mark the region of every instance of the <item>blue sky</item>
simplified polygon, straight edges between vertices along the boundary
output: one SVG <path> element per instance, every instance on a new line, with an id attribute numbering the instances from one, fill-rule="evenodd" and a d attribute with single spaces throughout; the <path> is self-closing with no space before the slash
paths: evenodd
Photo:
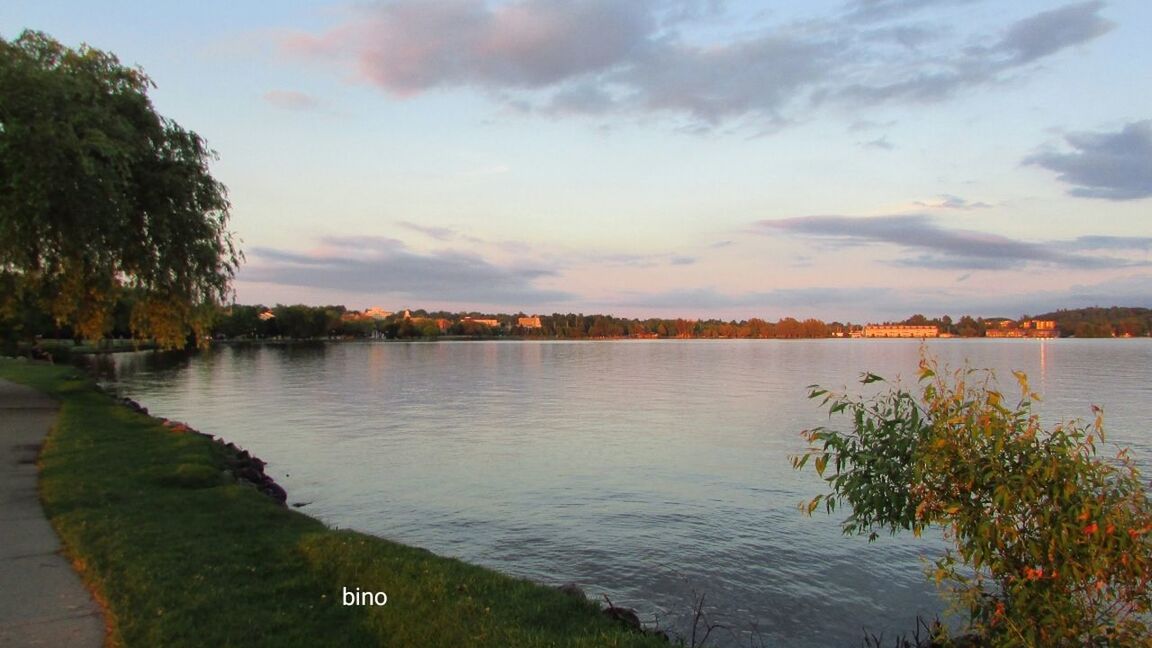
<path id="1" fill-rule="evenodd" d="M 10 40 L 26 27 L 45 31 L 68 45 L 88 43 L 144 68 L 158 85 L 152 97 L 159 111 L 204 136 L 221 157 L 212 170 L 231 190 L 233 227 L 248 257 L 235 285 L 241 302 L 328 303 L 514 312 L 610 312 L 627 316 L 814 317 L 855 321 L 906 317 L 913 312 L 1010 316 L 1085 305 L 1152 305 L 1152 46 L 1152 4 L 1145 1 L 844 0 L 806 3 L 667 0 L 588 0 L 325 2 L 10 2 L 0 7 L 0 35 Z"/>

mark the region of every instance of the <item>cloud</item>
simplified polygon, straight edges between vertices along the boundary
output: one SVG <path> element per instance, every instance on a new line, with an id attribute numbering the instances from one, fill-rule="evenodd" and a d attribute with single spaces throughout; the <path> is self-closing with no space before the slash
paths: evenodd
<path id="1" fill-rule="evenodd" d="M 584 265 L 648 268 L 664 266 L 687 266 L 697 264 L 698 258 L 686 254 L 671 252 L 629 252 L 577 249 L 562 245 L 548 246 L 513 240 L 489 240 L 462 232 L 450 227 L 425 225 L 408 221 L 396 221 L 397 225 L 435 240 L 445 242 L 463 242 L 504 255 L 509 255 L 524 259 L 533 259 L 539 263 L 546 263 L 550 268 L 561 269 Z"/>
<path id="2" fill-rule="evenodd" d="M 418 224 L 407 221 L 398 221 L 397 225 L 417 232 L 434 239 L 441 241 L 449 241 L 457 238 L 458 234 L 455 230 L 446 227 L 428 226 Z"/>
<path id="3" fill-rule="evenodd" d="M 1060 307 L 1074 307 L 1116 305 L 1124 305 L 1140 307 L 1152 307 L 1152 275 L 1144 274 L 1113 279 L 1093 284 L 1080 284 L 1071 286 L 1063 293 L 1068 296 L 1065 302 L 1072 305 Z"/>
<path id="4" fill-rule="evenodd" d="M 560 249 L 552 252 L 551 257 L 559 267 L 568 267 L 574 265 L 617 266 L 639 268 L 650 268 L 664 266 L 684 266 L 693 265 L 698 262 L 696 257 L 675 253 L 637 253 L 619 252 L 581 251 Z"/>
<path id="5" fill-rule="evenodd" d="M 929 24 L 909 23 L 915 10 L 968 3 L 973 0 L 857 0 L 840 12 L 797 23 L 770 23 L 766 17 L 724 37 L 706 26 L 723 12 L 723 3 L 682 0 L 519 0 L 499 3 L 480 0 L 392 0 L 354 6 L 347 20 L 319 34 L 297 33 L 281 40 L 282 49 L 294 55 L 351 68 L 354 77 L 400 99 L 443 88 L 473 88 L 518 111 L 549 115 L 660 114 L 690 122 L 687 129 L 697 131 L 748 118 L 758 127 L 786 125 L 820 105 L 858 106 L 878 103 L 941 101 L 969 87 L 998 83 L 1009 75 L 1022 76 L 1027 65 L 1102 36 L 1114 26 L 1099 15 L 1102 2 L 1072 4 L 1023 18 L 994 33 L 979 34 L 935 14 Z"/>
<path id="6" fill-rule="evenodd" d="M 971 4 L 979 0 L 855 0 L 847 4 L 846 19 L 853 21 L 861 21 L 868 22 L 886 20 L 895 17 L 905 17 L 914 12 L 933 7 L 945 5 L 952 5 Z"/>
<path id="7" fill-rule="evenodd" d="M 914 255 L 890 261 L 893 265 L 939 269 L 982 270 L 1002 270 L 1036 264 L 1079 269 L 1119 268 L 1148 264 L 1109 256 L 1087 256 L 1075 253 L 1076 242 L 1061 241 L 1040 243 L 1016 240 L 1004 236 L 971 230 L 942 228 L 930 217 L 921 213 L 860 218 L 845 216 L 811 216 L 759 221 L 756 225 L 761 233 L 779 232 L 827 241 L 837 245 L 892 244 L 905 249 Z"/>
<path id="8" fill-rule="evenodd" d="M 647 294 L 641 293 L 626 295 L 606 305 L 617 308 L 662 310 L 686 316 L 703 313 L 729 313 L 725 317 L 822 317 L 826 319 L 879 321 L 906 317 L 913 312 L 949 314 L 956 318 L 962 315 L 1016 317 L 1024 313 L 1043 313 L 1057 309 L 1107 305 L 1152 307 L 1152 274 L 1138 274 L 1094 283 L 1061 287 L 1048 291 L 1031 290 L 998 294 L 940 287 L 907 289 L 858 285 L 779 289 L 759 292 L 724 293 L 712 288 L 700 288 Z M 956 282 L 961 285 L 970 277 L 962 276 Z"/>
<path id="9" fill-rule="evenodd" d="M 1003 35 L 991 45 L 969 45 L 952 52 L 946 51 L 928 57 L 915 52 L 904 56 L 922 59 L 921 63 L 903 58 L 885 58 L 879 60 L 886 66 L 893 66 L 897 72 L 864 66 L 859 73 L 868 80 L 860 83 L 852 83 L 832 95 L 872 103 L 893 101 L 934 102 L 944 100 L 964 89 L 998 82 L 1007 74 L 1021 72 L 1026 65 L 1071 47 L 1089 42 L 1109 32 L 1115 25 L 1098 14 L 1104 3 L 1095 1 L 1068 5 L 1021 19 L 1008 26 Z M 943 0 L 896 0 L 889 2 L 868 3 L 877 7 L 922 6 L 941 4 Z"/>
<path id="10" fill-rule="evenodd" d="M 1134 250 L 1147 252 L 1152 251 L 1152 237 L 1132 237 L 1090 235 L 1076 238 L 1072 243 L 1073 248 L 1079 250 Z"/>
<path id="11" fill-rule="evenodd" d="M 410 250 L 402 241 L 381 237 L 328 237 L 320 240 L 317 250 L 306 253 L 262 247 L 254 248 L 248 252 L 253 261 L 241 270 L 239 280 L 376 295 L 400 295 L 422 301 L 453 301 L 494 304 L 551 303 L 567 301 L 573 297 L 571 293 L 538 288 L 534 281 L 557 274 L 552 269 L 542 268 L 497 266 L 476 255 L 452 251 L 421 253 Z"/>
<path id="12" fill-rule="evenodd" d="M 705 311 L 740 309 L 827 309 L 831 307 L 840 307 L 847 311 L 870 305 L 892 294 L 892 289 L 876 287 L 812 287 L 780 289 L 759 292 L 725 293 L 712 288 L 677 290 L 655 293 L 636 293 L 622 297 L 610 305 L 624 307 L 663 309 L 679 309 L 686 313 Z"/>
<path id="13" fill-rule="evenodd" d="M 981 201 L 972 202 L 958 196 L 950 194 L 940 194 L 937 200 L 931 201 L 917 201 L 914 203 L 918 206 L 936 209 L 949 209 L 967 211 L 978 209 L 990 208 L 992 205 Z"/>
<path id="14" fill-rule="evenodd" d="M 707 48 L 680 43 L 652 45 L 611 80 L 624 87 L 624 107 L 647 112 L 667 112 L 689 115 L 703 123 L 714 124 L 724 119 L 754 113 L 771 120 L 782 119 L 782 110 L 838 66 L 836 43 L 822 39 L 805 40 L 789 34 L 772 34 Z"/>
<path id="15" fill-rule="evenodd" d="M 866 119 L 859 119 L 848 124 L 847 130 L 850 132 L 859 132 L 880 129 L 890 128 L 896 125 L 896 121 L 892 120 L 880 122 Z"/>
<path id="16" fill-rule="evenodd" d="M 1028 63 L 1057 52 L 1067 47 L 1089 41 L 1110 31 L 1115 25 L 1099 16 L 1098 12 L 1105 5 L 1102 1 L 1093 1 L 1074 4 L 1040 13 L 1017 22 L 1010 28 L 996 49 L 1010 54 L 1015 62 Z"/>
<path id="17" fill-rule="evenodd" d="M 283 90 L 271 90 L 263 94 L 262 99 L 272 105 L 283 109 L 303 111 L 314 111 L 321 108 L 319 100 L 312 96 L 303 92 Z"/>
<path id="18" fill-rule="evenodd" d="M 1017 317 L 1025 313 L 1035 314 L 1049 312 L 1059 309 L 1117 305 L 1135 307 L 1152 307 L 1152 274 L 1138 274 L 1094 283 L 1078 284 L 1046 291 L 1033 291 L 999 294 L 925 294 L 905 303 L 904 309 L 885 304 L 886 309 L 898 312 L 910 312 L 914 309 L 930 312 L 950 313 L 955 317 L 962 314 Z"/>
<path id="19" fill-rule="evenodd" d="M 493 87 L 541 87 L 606 68 L 625 60 L 656 26 L 647 2 L 614 2 L 607 0 L 538 0 L 490 6 L 479 0 L 399 0 L 358 7 L 352 20 L 318 37 L 299 33 L 283 43 L 289 50 L 312 56 L 330 57 L 350 49 L 355 54 L 359 74 L 393 95 L 406 96 L 437 87 L 475 84 Z"/>
<path id="20" fill-rule="evenodd" d="M 891 150 L 895 147 L 888 139 L 886 135 L 881 137 L 861 144 L 864 148 L 883 150 Z"/>
<path id="21" fill-rule="evenodd" d="M 1106 199 L 1116 201 L 1140 199 L 1152 196 L 1152 119 L 1127 124 L 1117 133 L 1071 133 L 1064 138 L 1075 151 L 1071 152 L 1044 151 L 1025 158 L 1024 164 L 1037 165 L 1058 173 L 1057 180 L 1075 186 L 1067 192 L 1073 196 Z"/>

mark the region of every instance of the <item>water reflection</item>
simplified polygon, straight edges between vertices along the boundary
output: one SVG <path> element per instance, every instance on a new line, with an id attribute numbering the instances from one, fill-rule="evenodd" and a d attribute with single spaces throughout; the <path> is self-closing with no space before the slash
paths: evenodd
<path id="1" fill-rule="evenodd" d="M 119 388 L 161 415 L 183 420 L 256 450 L 295 501 L 312 501 L 308 511 L 335 525 L 355 528 L 545 582 L 574 581 L 668 624 L 688 622 L 694 592 L 705 592 L 736 633 L 720 643 L 745 646 L 754 626 L 770 645 L 813 646 L 859 644 L 862 628 L 888 636 L 913 629 L 917 614 L 931 617 L 944 608 L 921 576 L 921 554 L 936 554 L 941 539 L 882 538 L 876 543 L 841 536 L 837 517 L 802 517 L 794 506 L 820 489 L 817 478 L 790 470 L 787 456 L 802 449 L 798 430 L 827 422 L 826 415 L 804 397 L 806 384 L 851 385 L 865 369 L 913 384 L 920 350 L 918 341 L 802 341 L 798 342 L 376 343 L 229 347 L 169 360 L 141 354 L 117 358 Z M 1111 439 L 1133 446 L 1137 462 L 1149 465 L 1150 341 L 939 341 L 928 346 L 945 363 L 993 367 L 1011 384 L 1011 369 L 1024 369 L 1045 395 L 1040 414 L 1048 421 L 1089 415 L 1092 402 L 1106 405 Z"/>
<path id="2" fill-rule="evenodd" d="M 168 373 L 176 373 L 190 366 L 193 357 L 197 351 L 143 351 L 132 353 L 106 354 L 92 354 L 78 357 L 78 361 L 99 380 L 116 381 L 122 376 L 133 376 L 145 374 L 162 375 Z"/>

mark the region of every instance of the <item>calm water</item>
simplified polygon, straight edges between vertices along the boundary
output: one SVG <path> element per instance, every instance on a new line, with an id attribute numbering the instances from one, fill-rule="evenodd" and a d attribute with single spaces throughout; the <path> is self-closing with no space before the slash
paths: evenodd
<path id="1" fill-rule="evenodd" d="M 706 594 L 712 620 L 725 624 L 718 644 L 788 646 L 860 645 L 863 629 L 890 637 L 913 628 L 917 614 L 932 617 L 945 607 L 922 576 L 921 554 L 936 555 L 940 539 L 884 538 L 875 543 L 839 534 L 839 516 L 805 518 L 794 508 L 823 485 L 812 472 L 792 472 L 788 457 L 803 448 L 798 431 L 828 422 L 803 389 L 812 382 L 834 387 L 849 385 L 865 370 L 914 383 L 919 341 L 822 340 L 818 341 L 738 341 L 361 343 L 223 348 L 172 363 L 147 353 L 116 357 L 117 388 L 153 411 L 244 445 L 270 463 L 268 470 L 288 489 L 290 502 L 311 502 L 304 510 L 335 526 L 361 530 L 547 583 L 577 582 L 593 597 L 605 594 L 665 627 L 684 628 L 695 594 Z M 1010 369 L 1024 369 L 1043 396 L 1043 418 L 1091 417 L 1090 404 L 1103 405 L 1111 440 L 1131 447 L 1144 469 L 1152 466 L 1152 340 L 938 340 L 928 346 L 945 362 L 995 368 L 1012 383 Z"/>

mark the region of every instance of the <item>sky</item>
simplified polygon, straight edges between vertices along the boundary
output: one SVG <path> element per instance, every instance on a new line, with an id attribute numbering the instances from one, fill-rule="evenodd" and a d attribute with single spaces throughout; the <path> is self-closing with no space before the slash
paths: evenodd
<path id="1" fill-rule="evenodd" d="M 914 313 L 1018 317 L 1063 308 L 1119 305 L 1152 307 L 1152 3 L 1145 1 L 864 0 L 743 2 L 715 0 L 440 0 L 239 2 L 212 0 L 188 3 L 9 0 L 0 6 L 0 37 L 13 40 L 24 28 L 43 31 L 71 47 L 86 43 L 143 68 L 157 85 L 150 95 L 159 112 L 203 136 L 218 155 L 211 172 L 230 189 L 232 229 L 247 257 L 234 282 L 237 302 L 523 313 L 584 312 L 634 317 L 805 318 L 858 322 L 902 319 Z"/>

